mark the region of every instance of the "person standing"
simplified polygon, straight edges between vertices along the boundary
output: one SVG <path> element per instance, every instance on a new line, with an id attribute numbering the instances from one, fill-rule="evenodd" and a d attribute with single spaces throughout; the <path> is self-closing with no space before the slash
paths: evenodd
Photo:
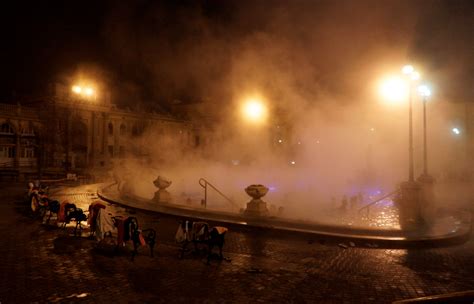
<path id="1" fill-rule="evenodd" d="M 344 195 L 341 202 L 340 211 L 344 213 L 345 213 L 347 209 L 347 205 L 348 201 L 347 202 L 347 197 L 348 196 Z"/>

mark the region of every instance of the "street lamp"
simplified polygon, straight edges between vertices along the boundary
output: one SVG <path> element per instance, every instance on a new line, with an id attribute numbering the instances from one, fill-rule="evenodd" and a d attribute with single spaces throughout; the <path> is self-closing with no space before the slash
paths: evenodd
<path id="1" fill-rule="evenodd" d="M 400 224 L 402 229 L 412 229 L 425 223 L 427 218 L 426 206 L 434 200 L 433 187 L 433 179 L 427 175 L 427 155 L 426 132 L 426 104 L 427 98 L 431 93 L 428 87 L 423 86 L 418 89 L 424 99 L 424 172 L 416 183 L 414 177 L 413 150 L 413 122 L 412 113 L 413 101 L 412 99 L 413 83 L 420 79 L 420 75 L 412 65 L 406 65 L 400 70 L 405 76 L 404 86 L 405 90 L 402 92 L 402 85 L 398 86 L 398 94 L 403 93 L 404 98 L 408 97 L 409 135 L 409 172 L 408 181 L 401 184 L 400 188 L 401 192 L 400 197 L 395 201 L 398 206 Z"/>
<path id="2" fill-rule="evenodd" d="M 242 105 L 241 109 L 243 117 L 248 121 L 254 123 L 263 123 L 266 121 L 267 115 L 267 108 L 266 106 L 260 99 L 256 98 L 252 98 L 245 100 L 245 101 Z"/>
<path id="3" fill-rule="evenodd" d="M 380 93 L 385 100 L 391 103 L 398 103 L 402 101 L 406 97 L 407 91 L 406 81 L 400 77 L 396 76 L 392 76 L 383 80 L 380 87 Z"/>
<path id="4" fill-rule="evenodd" d="M 412 183 L 414 182 L 414 174 L 413 153 L 413 130 L 412 107 L 412 86 L 413 88 L 412 82 L 417 80 L 420 78 L 420 74 L 410 65 L 405 65 L 402 69 L 402 73 L 409 78 L 408 100 L 409 102 L 409 182 Z"/>
<path id="5" fill-rule="evenodd" d="M 91 101 L 97 101 L 97 93 L 95 89 L 90 84 L 90 82 L 80 82 L 71 86 L 71 90 L 73 94 L 79 98 L 72 98 L 73 102 L 84 101 L 84 100 Z M 70 155 L 70 147 L 71 125 L 70 127 L 71 121 L 71 116 L 76 110 L 72 107 L 73 110 L 66 116 L 66 145 L 65 158 L 66 158 L 65 165 L 65 169 L 67 174 L 71 166 L 69 161 Z M 86 84 L 89 83 L 89 85 Z M 71 109 L 71 107 L 68 108 Z"/>
<path id="6" fill-rule="evenodd" d="M 427 161 L 427 130 L 426 109 L 426 104 L 429 96 L 431 96 L 431 91 L 427 85 L 422 85 L 418 87 L 418 90 L 420 94 L 423 98 L 423 143 L 424 147 L 423 156 L 424 165 L 423 170 L 423 174 L 426 178 L 428 176 Z"/>
<path id="7" fill-rule="evenodd" d="M 89 99 L 97 97 L 96 95 L 96 91 L 91 87 L 87 86 L 85 87 L 81 85 L 73 85 L 71 88 L 72 92 L 80 97 Z"/>

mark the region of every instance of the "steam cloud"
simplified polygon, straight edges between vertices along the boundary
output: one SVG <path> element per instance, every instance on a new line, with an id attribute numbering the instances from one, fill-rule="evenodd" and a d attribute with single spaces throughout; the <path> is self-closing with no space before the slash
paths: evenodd
<path id="1" fill-rule="evenodd" d="M 446 59 L 455 46 L 460 48 L 460 55 L 472 63 L 461 39 L 448 50 L 433 54 L 433 50 L 443 44 L 454 29 L 472 38 L 472 29 L 466 29 L 472 14 L 453 9 L 453 16 L 465 18 L 461 26 L 441 29 L 425 44 L 424 34 L 433 31 L 433 24 L 451 20 L 439 14 L 447 7 L 445 2 L 379 1 L 305 1 L 244 2 L 206 1 L 180 4 L 143 2 L 136 4 L 115 4 L 105 23 L 103 34 L 127 75 L 118 91 L 128 97 L 127 88 L 143 87 L 140 92 L 142 100 L 158 99 L 166 105 L 177 98 L 186 102 L 200 101 L 208 105 L 219 124 L 214 127 L 213 139 L 199 152 L 178 140 L 177 134 L 154 141 L 159 130 L 150 129 L 144 135 L 153 163 L 148 172 L 132 163 L 121 166 L 138 175 L 134 178 L 136 191 L 150 199 L 155 190 L 152 183 L 158 173 L 172 179 L 175 200 L 194 198 L 202 191 L 196 180 L 205 177 L 242 205 L 249 200 L 242 190 L 251 183 L 262 183 L 272 188 L 266 199 L 270 203 L 284 206 L 293 216 L 302 216 L 312 209 L 314 217 L 328 206 L 331 199 L 372 187 L 388 192 L 407 175 L 407 107 L 388 108 L 376 101 L 373 86 L 377 77 L 388 71 L 398 71 L 400 66 L 408 60 L 420 64 L 438 86 L 446 78 L 466 75 L 458 62 L 451 60 L 445 64 L 429 63 L 428 58 Z M 445 144 L 450 140 L 446 115 L 441 106 L 430 111 L 430 170 L 440 178 L 454 167 L 449 165 L 459 156 L 460 150 Z M 272 113 L 279 114 L 265 132 L 251 129 L 232 115 L 243 96 L 257 91 L 269 102 Z M 289 133 L 284 135 L 284 149 L 274 139 L 279 123 Z M 421 139 L 416 136 L 417 173 L 421 171 Z M 421 133 L 420 106 L 415 107 L 415 134 Z M 445 90 L 438 95 L 439 100 L 453 96 L 451 90 Z M 468 166 L 467 162 L 459 161 L 459 170 Z"/>

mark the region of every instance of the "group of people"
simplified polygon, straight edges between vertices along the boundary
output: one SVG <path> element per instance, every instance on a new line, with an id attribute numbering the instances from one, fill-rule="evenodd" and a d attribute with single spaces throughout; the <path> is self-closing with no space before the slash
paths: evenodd
<path id="1" fill-rule="evenodd" d="M 343 195 L 342 199 L 341 200 L 341 204 L 338 209 L 343 213 L 349 210 L 354 210 L 362 206 L 363 202 L 363 194 L 360 192 L 356 194 L 349 197 L 349 199 L 347 195 Z"/>

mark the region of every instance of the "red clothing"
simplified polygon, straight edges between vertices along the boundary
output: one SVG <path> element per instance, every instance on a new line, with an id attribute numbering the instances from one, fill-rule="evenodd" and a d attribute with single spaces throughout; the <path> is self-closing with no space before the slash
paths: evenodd
<path id="1" fill-rule="evenodd" d="M 97 222 L 97 218 L 100 209 L 105 209 L 106 207 L 105 205 L 98 201 L 97 202 L 93 202 L 89 207 L 89 211 L 88 224 L 89 224 L 92 231 L 96 231 L 95 230 Z"/>
<path id="2" fill-rule="evenodd" d="M 117 244 L 119 245 L 123 245 L 124 241 L 124 223 L 126 219 L 116 217 L 115 220 L 115 225 L 117 228 L 118 235 L 117 236 Z"/>

